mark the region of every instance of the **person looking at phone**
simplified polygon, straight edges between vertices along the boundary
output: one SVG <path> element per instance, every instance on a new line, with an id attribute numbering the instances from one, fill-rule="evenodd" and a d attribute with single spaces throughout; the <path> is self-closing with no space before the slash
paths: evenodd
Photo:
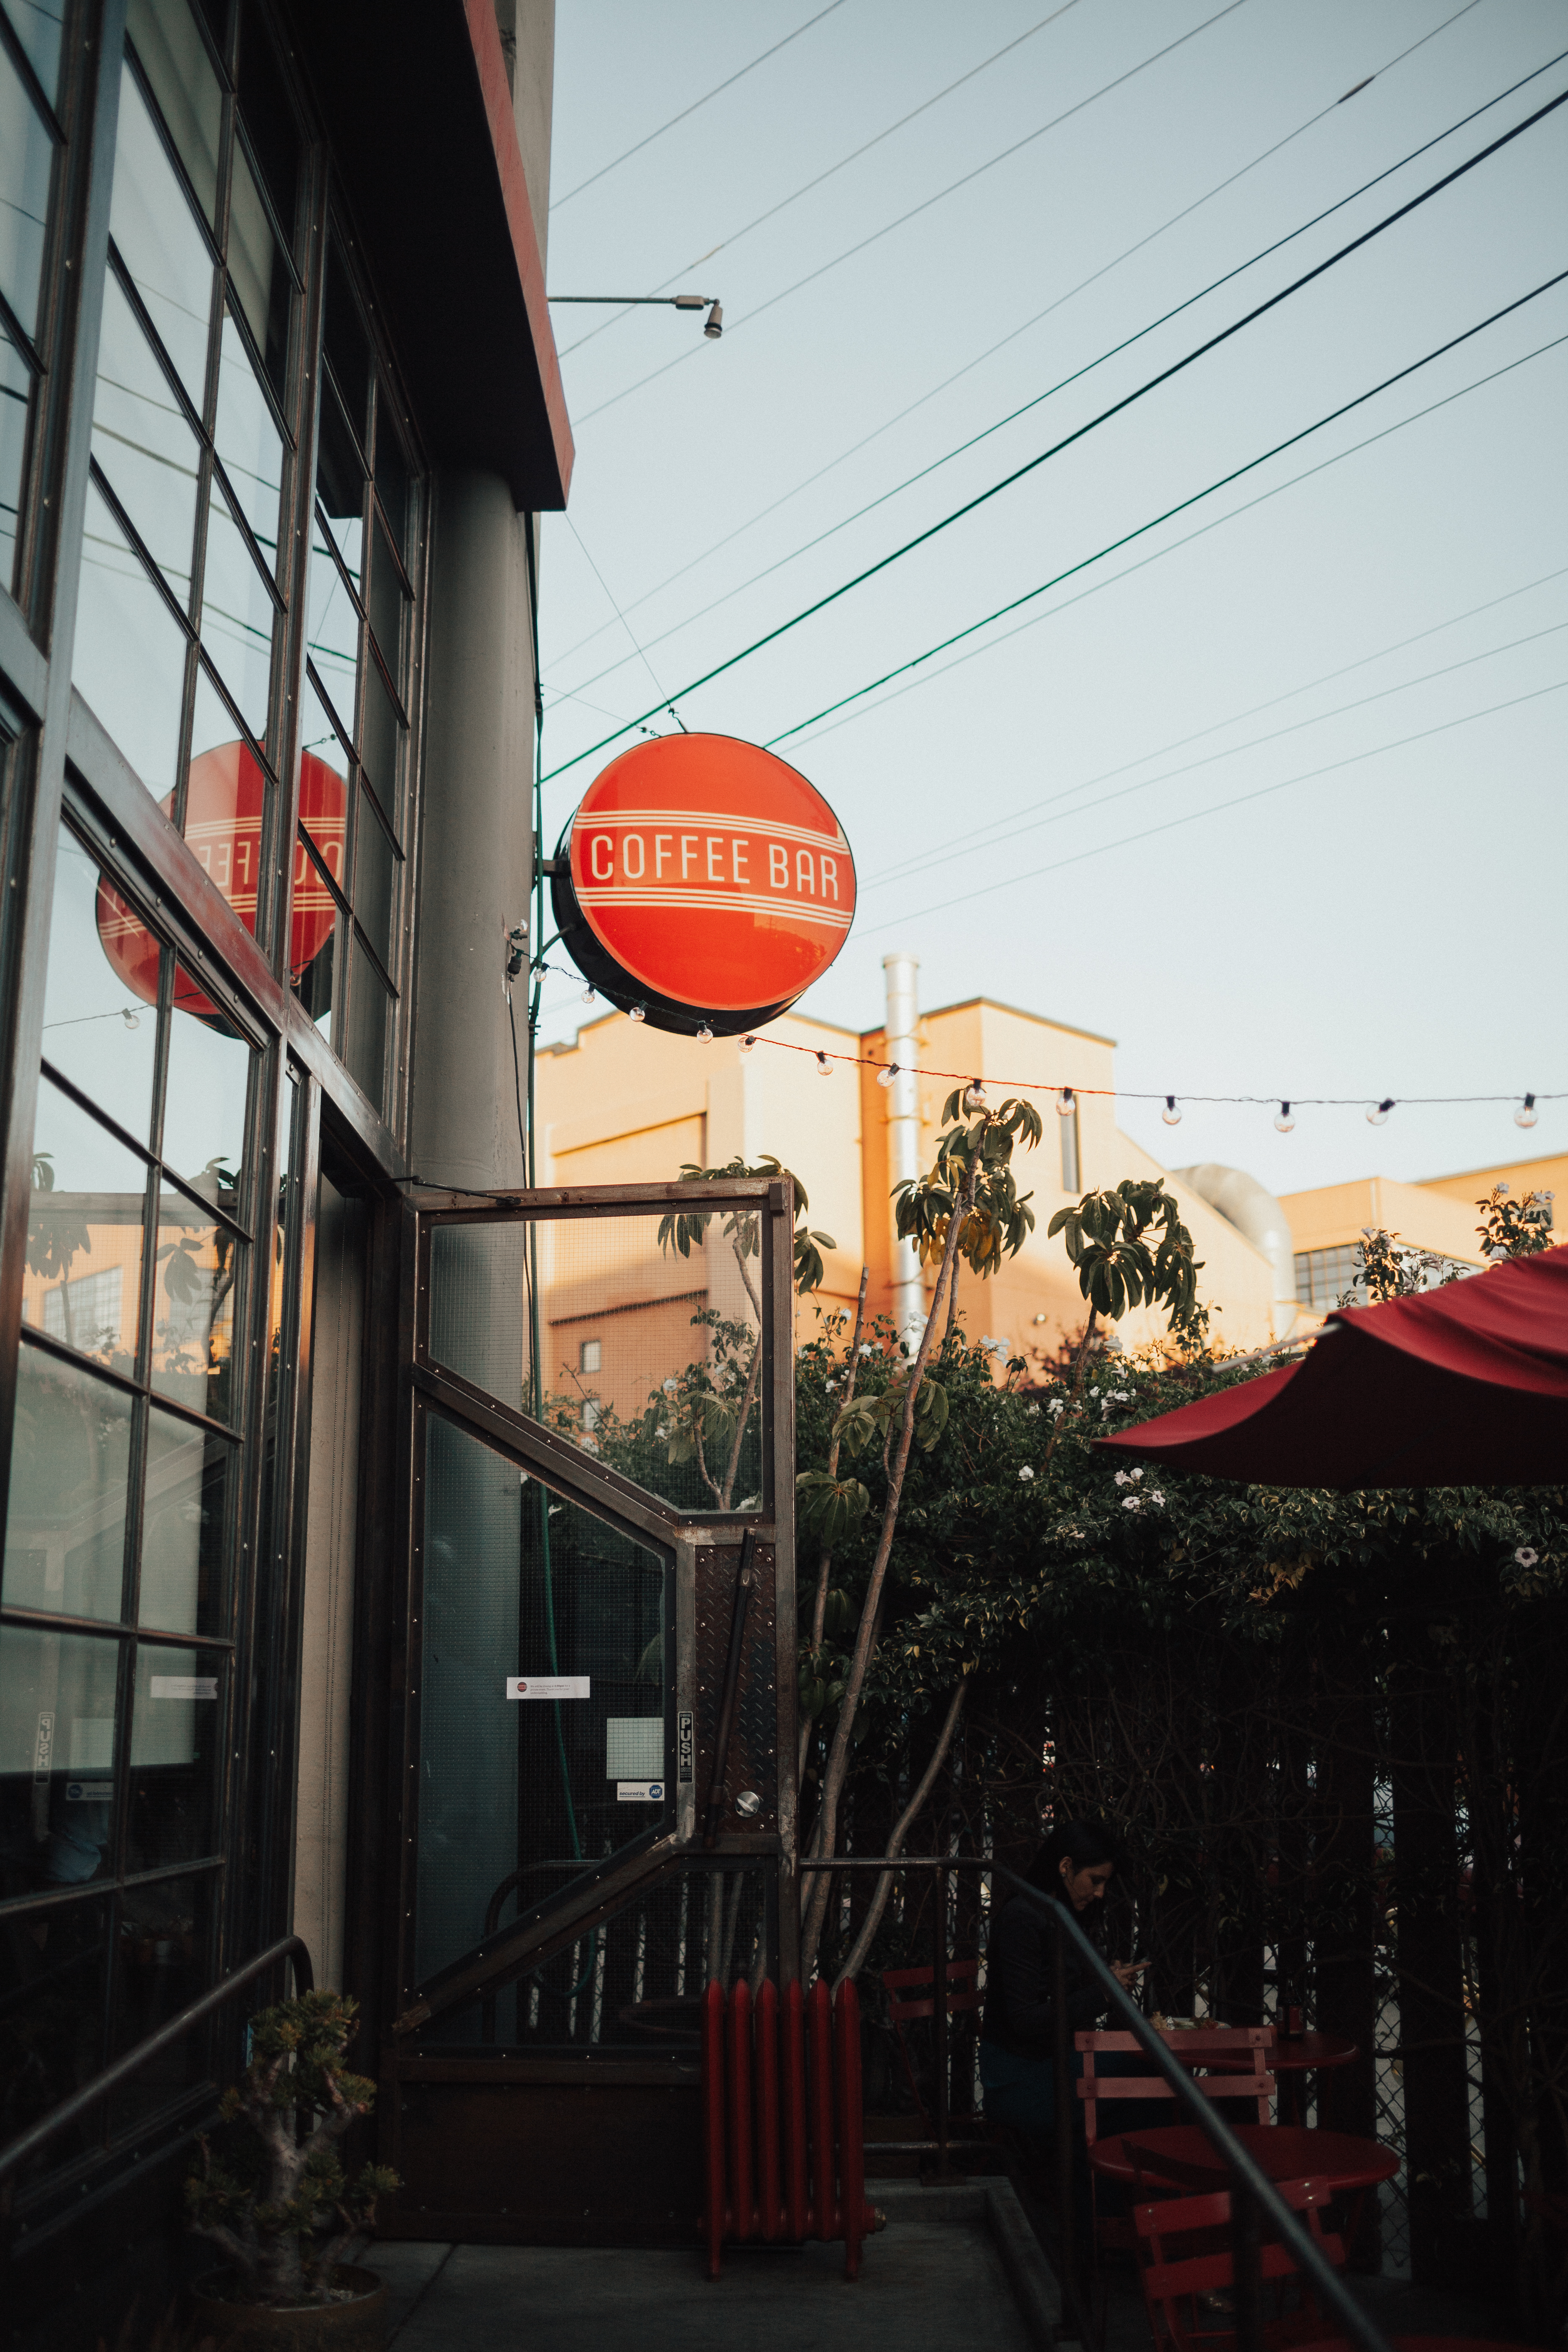
<path id="1" fill-rule="evenodd" d="M 987 2118 L 1013 2126 L 1043 2153 L 1051 2146 L 1055 2119 L 1055 1934 L 1040 1906 L 1016 1894 L 993 1917 L 987 1954 L 987 1984 L 978 2065 Z M 1029 1885 L 1083 1917 L 1101 1903 L 1118 1865 L 1118 1855 L 1104 1832 L 1090 1822 L 1071 1820 L 1052 1829 L 1024 1875 Z M 1100 2023 L 1107 1998 L 1070 1944 L 1065 1954 L 1067 2020 L 1069 2037 Z M 1150 1963 L 1142 1959 L 1110 1964 L 1118 1981 L 1127 1989 Z M 1109 2055 L 1097 2062 L 1097 2072 L 1121 2071 Z M 1136 2128 L 1143 2116 L 1129 2108 L 1126 2128 Z M 1081 2152 L 1083 2124 L 1080 2111 L 1073 2120 Z M 1081 2058 L 1072 2052 L 1073 2074 L 1081 2074 Z M 1131 2071 L 1147 2071 L 1143 2062 L 1133 2060 Z"/>

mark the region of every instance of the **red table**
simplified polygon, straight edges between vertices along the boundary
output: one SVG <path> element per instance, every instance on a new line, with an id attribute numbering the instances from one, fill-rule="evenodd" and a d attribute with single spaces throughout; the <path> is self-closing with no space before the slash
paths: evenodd
<path id="1" fill-rule="evenodd" d="M 1307 2032 L 1292 2035 L 1279 2035 L 1267 2051 L 1267 2063 L 1277 2076 L 1293 2077 L 1312 2070 L 1335 2068 L 1348 2063 L 1358 2055 L 1358 2045 L 1347 2038 L 1318 2032 Z M 1301 2092 L 1300 2083 L 1293 2080 L 1280 2084 L 1280 2121 L 1297 2126 L 1300 2122 Z"/>
<path id="2" fill-rule="evenodd" d="M 1397 2335 L 1387 2339 L 1397 2352 L 1519 2352 L 1519 2347 L 1498 2340 Z M 1318 2339 L 1307 2345 L 1291 2347 L 1293 2352 L 1349 2352 L 1347 2338 Z"/>
<path id="3" fill-rule="evenodd" d="M 1243 2124 L 1234 2126 L 1237 2138 L 1272 2181 L 1312 2178 L 1339 2193 L 1364 2189 L 1389 2179 L 1398 2170 L 1399 2158 L 1393 2150 L 1373 2140 L 1352 2135 L 1294 2126 Z M 1203 2190 L 1226 2188 L 1228 2179 L 1226 2164 L 1200 2127 L 1194 2125 L 1146 2129 L 1098 2141 L 1089 2151 L 1089 2164 L 1101 2176 L 1132 2188 L 1152 2177 L 1164 2184 Z M 1137 2148 L 1141 2167 L 1135 2168 L 1128 2149 Z"/>

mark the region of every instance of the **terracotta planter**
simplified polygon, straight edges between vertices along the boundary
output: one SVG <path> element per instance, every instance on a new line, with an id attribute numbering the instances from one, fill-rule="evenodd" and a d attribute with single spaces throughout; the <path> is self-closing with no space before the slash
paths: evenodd
<path id="1" fill-rule="evenodd" d="M 222 2295 L 230 2273 L 216 2271 L 196 2281 L 192 2293 L 192 2336 L 198 2341 L 209 2336 L 234 2352 L 383 2352 L 386 2336 L 387 2294 L 385 2284 L 372 2272 L 346 2264 L 334 2270 L 334 2285 L 355 2289 L 354 2300 L 283 2308 L 232 2302 Z"/>

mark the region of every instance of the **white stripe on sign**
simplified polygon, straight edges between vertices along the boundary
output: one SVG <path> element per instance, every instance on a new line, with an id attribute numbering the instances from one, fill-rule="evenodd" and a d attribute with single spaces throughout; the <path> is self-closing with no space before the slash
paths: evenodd
<path id="1" fill-rule="evenodd" d="M 616 1789 L 617 1801 L 662 1802 L 665 1791 L 665 1784 L 659 1780 L 644 1781 L 618 1781 Z"/>
<path id="2" fill-rule="evenodd" d="M 156 1698 L 195 1700 L 216 1700 L 217 1694 L 217 1677 L 163 1675 L 154 1674 L 151 1677 L 151 1696 Z"/>
<path id="3" fill-rule="evenodd" d="M 586 1699 L 590 1696 L 590 1676 L 545 1676 L 509 1677 L 506 1683 L 506 1696 L 509 1700 L 542 1699 L 547 1700 Z"/>

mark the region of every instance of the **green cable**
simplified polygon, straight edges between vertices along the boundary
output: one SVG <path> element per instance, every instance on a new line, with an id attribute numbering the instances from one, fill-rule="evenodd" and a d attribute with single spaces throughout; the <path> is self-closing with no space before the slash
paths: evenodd
<path id="1" fill-rule="evenodd" d="M 680 702 L 882 572 L 1092 433 L 1224 343 L 1406 217 L 1565 104 L 1568 91 L 1564 91 L 1331 256 L 1071 432 L 907 541 L 678 690 L 668 701 Z M 592 758 L 668 707 L 663 699 L 549 772 L 552 778 Z"/>

